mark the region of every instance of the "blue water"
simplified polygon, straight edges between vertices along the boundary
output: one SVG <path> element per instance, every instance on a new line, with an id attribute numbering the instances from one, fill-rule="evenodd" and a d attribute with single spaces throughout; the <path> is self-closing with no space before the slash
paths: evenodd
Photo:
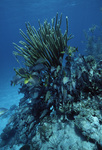
<path id="1" fill-rule="evenodd" d="M 19 68 L 19 64 L 16 61 L 12 53 L 15 50 L 13 45 L 12 42 L 18 43 L 22 38 L 20 34 L 19 35 L 19 31 L 20 27 L 23 31 L 26 31 L 25 24 L 25 22 L 30 22 L 37 29 L 39 28 L 38 24 L 38 20 L 39 18 L 42 24 L 45 19 L 47 19 L 50 23 L 50 19 L 54 17 L 56 14 L 56 12 L 61 13 L 63 14 L 62 31 L 64 31 L 65 27 L 65 17 L 68 16 L 69 20 L 69 34 L 73 33 L 72 34 L 76 37 L 69 42 L 69 45 L 78 47 L 80 53 L 84 53 L 85 48 L 85 44 L 84 46 L 81 41 L 85 39 L 84 38 L 83 30 L 89 30 L 87 29 L 93 25 L 91 24 L 96 24 L 100 26 L 100 22 L 102 18 L 102 11 L 101 13 L 100 9 L 102 6 L 102 0 L 0 0 L 0 106 L 10 107 L 13 103 L 18 102 L 19 102 L 19 96 L 17 95 L 17 91 L 18 87 L 11 87 L 10 84 L 10 80 L 11 80 L 14 73 L 13 68 L 18 66 Z"/>
<path id="2" fill-rule="evenodd" d="M 80 53 L 84 54 L 85 46 L 86 45 L 81 42 L 85 40 L 83 30 L 89 31 L 87 30 L 94 24 L 100 26 L 100 23 L 102 19 L 102 11 L 101 13 L 100 9 L 102 6 L 102 0 L 0 0 L 0 107 L 4 107 L 9 109 L 13 104 L 19 104 L 19 100 L 23 96 L 18 94 L 18 90 L 19 86 L 10 86 L 10 81 L 15 73 L 13 69 L 15 66 L 15 68 L 19 67 L 19 65 L 16 61 L 12 53 L 15 49 L 14 50 L 13 42 L 18 43 L 22 38 L 20 34 L 19 33 L 19 29 L 22 29 L 25 33 L 26 29 L 25 26 L 25 22 L 29 22 L 37 29 L 39 28 L 38 24 L 38 20 L 39 18 L 42 24 L 46 18 L 50 23 L 51 20 L 56 14 L 58 12 L 60 17 L 61 12 L 63 15 L 62 25 L 61 27 L 63 32 L 65 29 L 65 17 L 68 16 L 69 22 L 69 34 L 73 33 L 74 37 L 68 44 L 72 46 L 78 47 Z M 1 133 L 7 122 L 7 118 L 0 118 L 0 133 Z"/>

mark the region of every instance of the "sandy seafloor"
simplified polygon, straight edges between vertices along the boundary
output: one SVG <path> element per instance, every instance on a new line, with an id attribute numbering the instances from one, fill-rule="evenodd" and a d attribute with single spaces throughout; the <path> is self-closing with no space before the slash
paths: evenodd
<path id="1" fill-rule="evenodd" d="M 5 108 L 10 109 L 11 106 L 15 104 L 18 105 L 19 103 L 19 101 L 22 96 L 22 94 L 18 94 L 18 86 L 16 87 L 12 86 L 11 87 L 8 83 L 7 86 L 4 86 L 6 87 L 1 89 L 0 87 L 0 108 Z M 2 130 L 5 126 L 7 122 L 7 120 L 8 118 L 1 116 L 0 119 L 0 135 L 2 131 Z"/>
<path id="2" fill-rule="evenodd" d="M 19 88 L 19 86 L 11 86 L 10 83 L 11 78 L 9 78 L 5 80 L 5 83 L 3 78 L 3 81 L 1 78 L 0 87 L 0 108 L 5 108 L 10 109 L 11 106 L 15 104 L 16 105 L 18 106 L 20 99 L 21 98 L 23 97 L 23 94 L 18 94 Z M 13 112 L 10 114 L 6 115 L 6 114 L 0 117 L 0 134 L 1 134 L 7 123 L 9 119 Z M 0 148 L 0 150 L 3 150 L 3 148 Z M 19 149 L 17 148 L 17 146 L 15 150 Z"/>

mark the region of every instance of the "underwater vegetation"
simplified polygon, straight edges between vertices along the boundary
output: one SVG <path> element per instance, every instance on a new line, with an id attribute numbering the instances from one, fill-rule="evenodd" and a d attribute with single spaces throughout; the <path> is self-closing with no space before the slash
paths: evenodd
<path id="1" fill-rule="evenodd" d="M 72 39 L 73 35 L 68 35 L 68 17 L 66 17 L 66 29 L 64 34 L 61 32 L 62 14 L 58 20 L 58 12 L 55 18 L 52 19 L 52 23 L 51 25 L 46 21 L 44 21 L 44 26 L 39 23 L 39 27 L 38 31 L 33 27 L 31 27 L 30 23 L 26 24 L 27 30 L 27 36 L 21 29 L 20 32 L 26 42 L 20 41 L 21 46 L 14 43 L 15 47 L 18 50 L 13 53 L 19 63 L 18 56 L 23 57 L 24 61 L 25 67 L 21 67 L 17 69 L 14 69 L 16 74 L 11 81 L 11 85 L 15 85 L 20 84 L 19 93 L 23 93 L 24 95 L 20 100 L 19 105 L 15 114 L 13 114 L 0 137 L 1 142 L 0 147 L 5 147 L 10 146 L 12 149 L 14 145 L 24 144 L 21 148 L 22 149 L 29 147 L 30 149 L 45 150 L 57 149 L 62 150 L 75 149 L 84 149 L 97 150 L 100 146 L 102 149 L 102 60 L 98 59 L 98 63 L 96 60 L 91 54 L 86 56 L 80 55 L 80 54 L 75 58 L 74 54 L 78 49 L 74 47 L 68 46 L 68 40 Z M 63 59 L 65 53 L 66 55 L 65 59 L 66 61 L 64 66 L 63 64 Z"/>
<path id="2" fill-rule="evenodd" d="M 47 21 L 46 19 L 43 26 L 40 22 L 40 20 L 38 21 L 39 25 L 39 29 L 37 31 L 34 27 L 31 27 L 30 23 L 26 24 L 27 32 L 27 36 L 20 28 L 20 32 L 23 37 L 26 41 L 27 42 L 22 41 L 18 42 L 24 47 L 18 46 L 18 45 L 14 43 L 15 47 L 18 51 L 19 52 L 15 52 L 14 50 L 14 54 L 17 58 L 17 56 L 21 56 L 23 57 L 25 61 L 25 65 L 30 67 L 34 66 L 39 63 L 41 63 L 47 66 L 48 67 L 54 66 L 56 67 L 62 63 L 60 59 L 62 59 L 66 49 L 70 54 L 70 51 L 67 45 L 68 40 L 69 40 L 74 36 L 70 35 L 68 37 L 68 17 L 66 17 L 66 29 L 64 34 L 62 34 L 60 26 L 61 26 L 62 20 L 62 14 L 60 15 L 60 19 L 58 19 L 58 12 L 55 17 L 51 20 L 51 26 Z"/>
<path id="3" fill-rule="evenodd" d="M 91 56 L 95 57 L 96 61 L 100 61 L 102 58 L 102 24 L 100 27 L 96 25 L 92 25 L 94 26 L 90 27 L 88 32 L 84 31 L 84 33 L 86 40 L 86 54 L 89 55 L 93 55 Z M 98 36 L 97 34 L 96 36 L 96 32 L 99 32 Z"/>

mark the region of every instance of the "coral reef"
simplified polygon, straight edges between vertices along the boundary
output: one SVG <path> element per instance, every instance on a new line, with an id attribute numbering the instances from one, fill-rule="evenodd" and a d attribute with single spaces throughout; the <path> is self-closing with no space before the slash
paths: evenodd
<path id="1" fill-rule="evenodd" d="M 40 28 L 38 33 L 33 26 L 32 28 L 29 23 L 27 27 L 27 32 L 30 39 L 21 31 L 22 35 L 28 43 L 21 42 L 24 47 L 20 47 L 15 44 L 17 49 L 20 53 L 16 52 L 13 54 L 22 56 L 25 60 L 26 68 L 15 69 L 16 75 L 13 79 L 11 83 L 15 85 L 20 83 L 19 93 L 23 93 L 25 95 L 20 100 L 19 105 L 16 112 L 10 119 L 4 130 L 0 137 L 0 147 L 7 149 L 9 147 L 14 148 L 14 145 L 22 145 L 26 148 L 27 145 L 30 149 L 45 150 L 57 149 L 62 150 L 74 150 L 78 149 L 79 150 L 84 149 L 97 150 L 102 147 L 102 81 L 102 60 L 96 62 L 95 58 L 91 55 L 85 56 L 80 55 L 75 58 L 74 53 L 77 49 L 74 47 L 67 46 L 67 42 L 71 37 L 67 37 L 68 29 L 68 20 L 66 20 L 67 28 L 64 35 L 61 32 L 60 26 L 61 24 L 62 14 L 58 22 L 58 13 L 55 20 L 55 27 L 54 24 L 54 18 L 52 21 L 52 28 L 45 20 L 44 27 L 40 23 Z M 49 38 L 44 36 L 47 32 L 52 38 L 52 29 L 53 31 L 53 37 L 54 39 L 49 40 Z M 66 59 L 65 65 L 62 64 L 63 57 L 66 52 L 65 61 Z M 42 53 L 42 49 L 39 53 L 40 48 L 44 48 Z M 55 41 L 52 46 L 53 40 Z"/>
<path id="2" fill-rule="evenodd" d="M 98 27 L 97 25 L 92 25 L 94 26 L 90 27 L 88 32 L 84 31 L 85 36 L 86 40 L 85 42 L 86 44 L 86 51 L 87 55 L 91 55 L 95 57 L 96 61 L 98 61 L 102 59 L 102 26 Z M 99 32 L 98 34 L 96 33 Z"/>

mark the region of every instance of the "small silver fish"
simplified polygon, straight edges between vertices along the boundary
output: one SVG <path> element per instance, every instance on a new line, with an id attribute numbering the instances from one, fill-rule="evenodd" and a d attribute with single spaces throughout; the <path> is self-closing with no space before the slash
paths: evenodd
<path id="1" fill-rule="evenodd" d="M 8 109 L 4 108 L 0 108 L 0 117 L 8 111 Z"/>
<path id="2" fill-rule="evenodd" d="M 19 84 L 24 83 L 24 78 L 22 78 L 18 75 L 15 75 L 12 80 L 11 83 L 11 87 L 14 83 L 14 85 L 18 85 Z"/>
<path id="3" fill-rule="evenodd" d="M 39 64 L 35 65 L 32 69 L 32 70 L 37 71 L 39 71 L 40 69 L 40 71 L 46 68 L 45 67 L 43 64 Z"/>

